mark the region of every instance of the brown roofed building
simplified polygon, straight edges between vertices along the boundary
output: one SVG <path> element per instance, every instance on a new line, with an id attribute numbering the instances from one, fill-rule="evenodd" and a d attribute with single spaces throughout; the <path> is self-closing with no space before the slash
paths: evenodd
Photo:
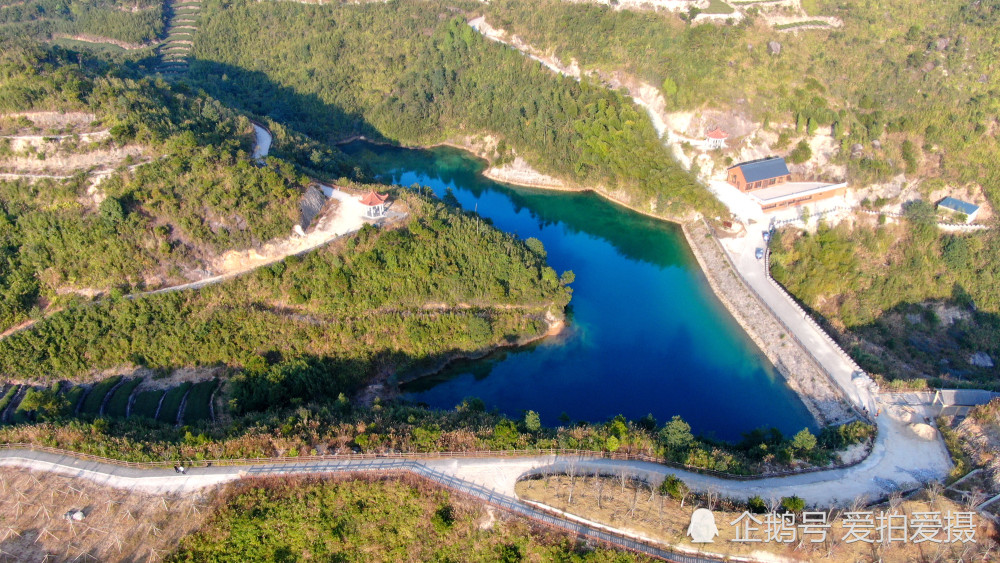
<path id="1" fill-rule="evenodd" d="M 738 164 L 727 170 L 727 182 L 744 192 L 765 188 L 790 181 L 790 174 L 784 159 L 780 157 L 772 157 Z"/>

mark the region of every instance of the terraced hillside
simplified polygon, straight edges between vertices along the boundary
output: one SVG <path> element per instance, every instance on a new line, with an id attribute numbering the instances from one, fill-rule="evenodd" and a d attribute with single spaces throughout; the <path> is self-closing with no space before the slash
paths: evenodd
<path id="1" fill-rule="evenodd" d="M 69 417 L 99 417 L 122 418 L 141 417 L 180 425 L 215 420 L 214 408 L 211 404 L 221 381 L 214 378 L 191 383 L 186 381 L 174 386 L 164 386 L 144 377 L 125 378 L 114 376 L 91 384 L 72 385 L 65 382 L 57 382 L 50 386 L 8 384 L 0 386 L 0 423 L 20 424 Z"/>
<path id="2" fill-rule="evenodd" d="M 176 75 L 186 72 L 188 65 L 188 58 L 190 54 L 201 8 L 200 0 L 176 0 L 168 3 L 169 20 L 166 30 L 166 35 L 159 48 L 159 54 L 161 61 L 160 69 L 166 75 Z"/>

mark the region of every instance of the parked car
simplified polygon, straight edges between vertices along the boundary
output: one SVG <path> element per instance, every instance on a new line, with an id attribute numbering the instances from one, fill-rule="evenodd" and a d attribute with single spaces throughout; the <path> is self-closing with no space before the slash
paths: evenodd
<path id="1" fill-rule="evenodd" d="M 771 237 L 771 232 L 769 231 L 763 231 L 762 236 L 765 243 L 769 242 L 769 241 Z"/>
<path id="2" fill-rule="evenodd" d="M 764 255 L 764 249 L 762 248 L 757 248 L 755 252 L 755 255 L 757 259 L 763 259 Z"/>

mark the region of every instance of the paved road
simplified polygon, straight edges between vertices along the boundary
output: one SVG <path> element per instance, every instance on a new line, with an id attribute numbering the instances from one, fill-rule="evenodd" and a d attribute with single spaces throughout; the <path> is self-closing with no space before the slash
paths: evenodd
<path id="1" fill-rule="evenodd" d="M 267 129 L 255 122 L 252 122 L 255 136 L 255 146 L 254 146 L 252 158 L 259 162 L 263 162 L 269 151 L 272 141 L 272 135 Z"/>
<path id="2" fill-rule="evenodd" d="M 560 517 L 522 502 L 515 497 L 460 478 L 420 461 L 386 459 L 317 461 L 259 465 L 191 468 L 186 475 L 180 475 L 169 469 L 161 470 L 135 469 L 43 452 L 24 450 L 2 450 L 0 454 L 0 465 L 24 466 L 37 470 L 49 471 L 86 479 L 117 488 L 133 488 L 153 492 L 186 492 L 243 478 L 303 474 L 363 472 L 390 472 L 409 471 L 448 487 L 509 511 L 569 532 L 573 535 L 678 563 L 714 563 L 719 560 L 675 552 L 599 525 Z M 538 458 L 541 463 L 553 463 L 556 457 L 549 456 Z M 472 460 L 480 464 L 485 460 Z"/>
<path id="3" fill-rule="evenodd" d="M 895 491 L 911 489 L 931 480 L 943 478 L 951 468 L 950 459 L 940 439 L 925 439 L 911 429 L 911 422 L 924 422 L 924 407 L 920 405 L 888 405 L 878 420 L 879 434 L 871 454 L 860 463 L 850 468 L 744 481 L 735 481 L 674 469 L 655 463 L 623 461 L 574 456 L 545 456 L 486 458 L 427 458 L 418 463 L 469 484 L 483 486 L 509 497 L 515 498 L 515 483 L 524 475 L 534 473 L 578 471 L 597 472 L 614 475 L 622 471 L 656 485 L 667 475 L 675 474 L 697 491 L 712 491 L 737 499 L 758 495 L 766 499 L 797 495 L 811 504 L 822 506 L 848 505 L 854 498 L 864 496 L 874 501 Z M 169 470 L 145 470 L 98 463 L 41 452 L 17 450 L 0 451 L 0 464 L 26 465 L 49 471 L 57 471 L 115 487 L 135 487 L 161 492 L 193 489 L 218 484 L 237 478 L 242 474 L 278 474 L 363 468 L 384 470 L 409 467 L 414 462 L 387 459 L 367 460 L 335 459 L 293 463 L 193 468 L 188 476 L 175 475 Z"/>
<path id="4" fill-rule="evenodd" d="M 622 471 L 656 485 L 668 475 L 676 475 L 696 491 L 712 491 L 740 501 L 757 494 L 766 499 L 797 495 L 809 504 L 824 507 L 850 505 L 854 499 L 862 497 L 875 501 L 897 491 L 906 491 L 945 477 L 953 465 L 941 439 L 923 438 L 911 428 L 911 422 L 924 422 L 924 407 L 920 405 L 894 405 L 885 407 L 878 420 L 879 433 L 871 454 L 858 464 L 848 468 L 742 481 L 729 480 L 697 473 L 678 470 L 656 463 L 565 456 L 557 458 L 445 459 L 426 460 L 424 464 L 467 481 L 486 486 L 506 495 L 515 496 L 514 485 L 522 475 L 534 473 L 598 473 L 616 475 Z"/>
<path id="5" fill-rule="evenodd" d="M 744 237 L 724 240 L 723 245 L 741 276 L 766 303 L 769 307 L 803 345 L 856 407 L 874 414 L 877 409 L 877 394 L 873 392 L 873 382 L 867 375 L 860 371 L 854 362 L 783 292 L 767 277 L 764 261 L 756 258 L 755 250 L 764 246 L 760 233 L 752 232 Z"/>

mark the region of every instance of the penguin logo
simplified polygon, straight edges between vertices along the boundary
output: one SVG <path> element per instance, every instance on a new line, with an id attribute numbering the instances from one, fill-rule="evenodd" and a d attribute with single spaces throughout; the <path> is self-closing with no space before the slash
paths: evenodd
<path id="1" fill-rule="evenodd" d="M 693 543 L 714 543 L 714 537 L 720 535 L 715 522 L 714 514 L 710 510 L 703 508 L 699 508 L 693 512 L 689 526 L 686 534 L 691 537 Z"/>

